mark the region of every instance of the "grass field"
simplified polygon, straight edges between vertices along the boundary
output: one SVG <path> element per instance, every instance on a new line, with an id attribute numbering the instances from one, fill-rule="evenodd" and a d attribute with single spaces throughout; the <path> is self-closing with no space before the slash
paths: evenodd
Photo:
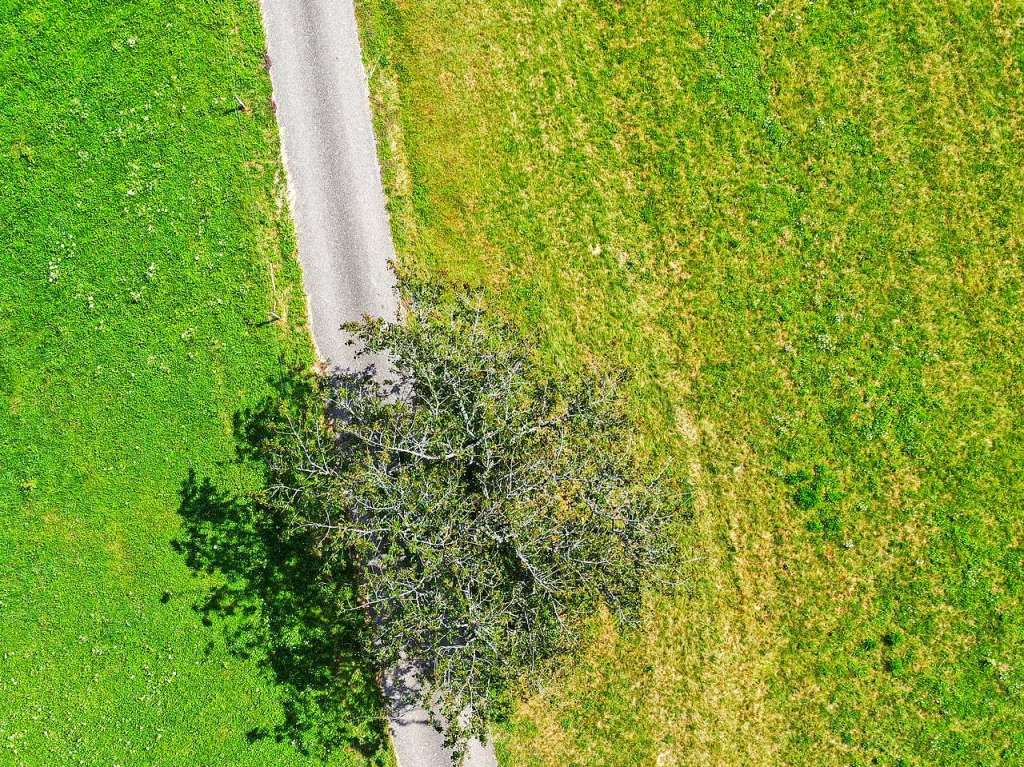
<path id="1" fill-rule="evenodd" d="M 181 3 L 0 0 L 0 532 L 0 764 L 13 766 L 318 765 L 324 743 L 338 741 L 331 765 L 388 764 L 371 680 L 349 667 L 342 694 L 317 673 L 310 637 L 326 631 L 314 606 L 282 580 L 282 565 L 229 496 L 254 486 L 255 472 L 234 462 L 233 416 L 266 397 L 284 362 L 303 364 L 311 358 L 274 126 L 257 4 L 252 0 L 191 0 Z M 336 695 L 352 704 L 336 722 L 318 715 L 323 697 Z M 221 489 L 215 494 L 188 482 L 190 469 Z"/>
<path id="2" fill-rule="evenodd" d="M 420 0 L 360 0 L 359 9 L 401 265 L 405 273 L 484 285 L 495 308 L 541 333 L 546 356 L 559 366 L 624 364 L 637 372 L 633 401 L 652 444 L 691 474 L 695 512 L 685 594 L 653 601 L 641 631 L 618 637 L 605 627 L 589 653 L 544 691 L 521 704 L 499 737 L 506 765 L 1024 765 L 1024 493 L 1022 239 L 1024 228 L 1024 7 L 1018 2 L 780 2 Z"/>

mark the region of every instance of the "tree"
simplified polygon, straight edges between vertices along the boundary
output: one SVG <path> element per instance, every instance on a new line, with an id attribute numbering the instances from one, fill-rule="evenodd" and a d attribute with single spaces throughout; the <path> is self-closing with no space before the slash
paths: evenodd
<path id="1" fill-rule="evenodd" d="M 315 555 L 354 562 L 373 637 L 373 654 L 382 671 L 403 662 L 413 669 L 417 691 L 445 721 L 448 740 L 458 748 L 470 735 L 480 735 L 514 684 L 540 680 L 553 662 L 575 648 L 587 621 L 601 605 L 620 621 L 634 621 L 645 589 L 658 583 L 674 555 L 674 504 L 633 450 L 633 430 L 623 411 L 615 380 L 592 376 L 552 377 L 536 363 L 525 340 L 509 326 L 485 313 L 476 295 L 450 296 L 422 288 L 413 291 L 405 320 L 400 324 L 368 319 L 349 327 L 367 358 L 386 361 L 387 369 L 322 382 L 298 410 L 287 414 L 267 445 L 270 482 L 266 503 L 295 530 L 315 533 Z"/>

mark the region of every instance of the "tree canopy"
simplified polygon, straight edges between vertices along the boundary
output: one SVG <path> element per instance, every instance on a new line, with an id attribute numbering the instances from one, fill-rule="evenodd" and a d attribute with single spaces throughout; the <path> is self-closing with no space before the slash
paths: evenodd
<path id="1" fill-rule="evenodd" d="M 372 653 L 382 672 L 404 663 L 417 681 L 415 692 L 436 713 L 456 748 L 471 735 L 481 735 L 515 684 L 540 680 L 553 662 L 578 646 L 585 624 L 601 606 L 622 622 L 635 619 L 645 589 L 658 584 L 675 553 L 674 523 L 678 501 L 660 488 L 658 475 L 637 458 L 630 421 L 623 412 L 616 379 L 591 375 L 557 376 L 539 366 L 522 334 L 484 311 L 476 295 L 449 296 L 421 288 L 412 293 L 403 322 L 368 319 L 348 327 L 363 354 L 385 368 L 320 380 L 300 407 L 285 414 L 267 445 L 270 484 L 265 503 L 293 529 L 316 533 L 313 555 L 341 559 L 354 564 L 373 642 Z"/>

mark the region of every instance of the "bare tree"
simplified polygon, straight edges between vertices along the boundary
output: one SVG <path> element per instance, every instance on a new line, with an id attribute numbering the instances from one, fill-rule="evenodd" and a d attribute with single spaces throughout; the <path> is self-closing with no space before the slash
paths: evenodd
<path id="1" fill-rule="evenodd" d="M 446 720 L 448 740 L 458 749 L 471 735 L 485 737 L 485 725 L 515 684 L 540 680 L 553 662 L 576 647 L 586 620 L 603 604 L 620 621 L 635 619 L 644 589 L 657 584 L 674 557 L 675 500 L 659 488 L 658 478 L 635 459 L 631 425 L 620 404 L 615 380 L 591 377 L 554 378 L 538 368 L 523 337 L 482 310 L 477 295 L 450 296 L 422 288 L 413 291 L 406 321 L 396 324 L 369 319 L 350 327 L 366 355 L 386 355 L 393 362 L 388 381 L 369 375 L 321 383 L 315 396 L 285 418 L 268 447 L 271 482 L 267 505 L 286 516 L 292 528 L 315 532 L 318 556 L 347 558 L 358 566 L 364 606 L 372 616 L 374 655 L 383 671 L 402 659 L 412 664 L 420 692 Z"/>

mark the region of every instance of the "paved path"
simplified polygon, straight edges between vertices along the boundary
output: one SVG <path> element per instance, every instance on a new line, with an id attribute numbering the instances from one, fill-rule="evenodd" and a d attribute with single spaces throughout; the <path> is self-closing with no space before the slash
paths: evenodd
<path id="1" fill-rule="evenodd" d="M 352 0 L 263 0 L 262 5 L 273 90 L 281 136 L 314 341 L 321 357 L 335 366 L 348 367 L 354 356 L 338 326 L 366 314 L 395 317 L 394 277 L 388 265 L 394 254 L 371 121 L 367 85 L 360 54 Z"/>
<path id="2" fill-rule="evenodd" d="M 314 341 L 320 357 L 336 368 L 350 368 L 354 356 L 338 326 L 365 314 L 393 318 L 397 313 L 393 274 L 387 265 L 394 255 L 374 139 L 366 78 L 361 59 L 352 0 L 261 0 L 277 114 Z M 416 709 L 399 711 L 393 704 L 391 719 L 392 739 L 399 767 L 451 767 L 452 761 L 439 736 L 428 724 L 426 712 Z M 473 743 L 465 767 L 498 767 L 492 748 Z"/>

